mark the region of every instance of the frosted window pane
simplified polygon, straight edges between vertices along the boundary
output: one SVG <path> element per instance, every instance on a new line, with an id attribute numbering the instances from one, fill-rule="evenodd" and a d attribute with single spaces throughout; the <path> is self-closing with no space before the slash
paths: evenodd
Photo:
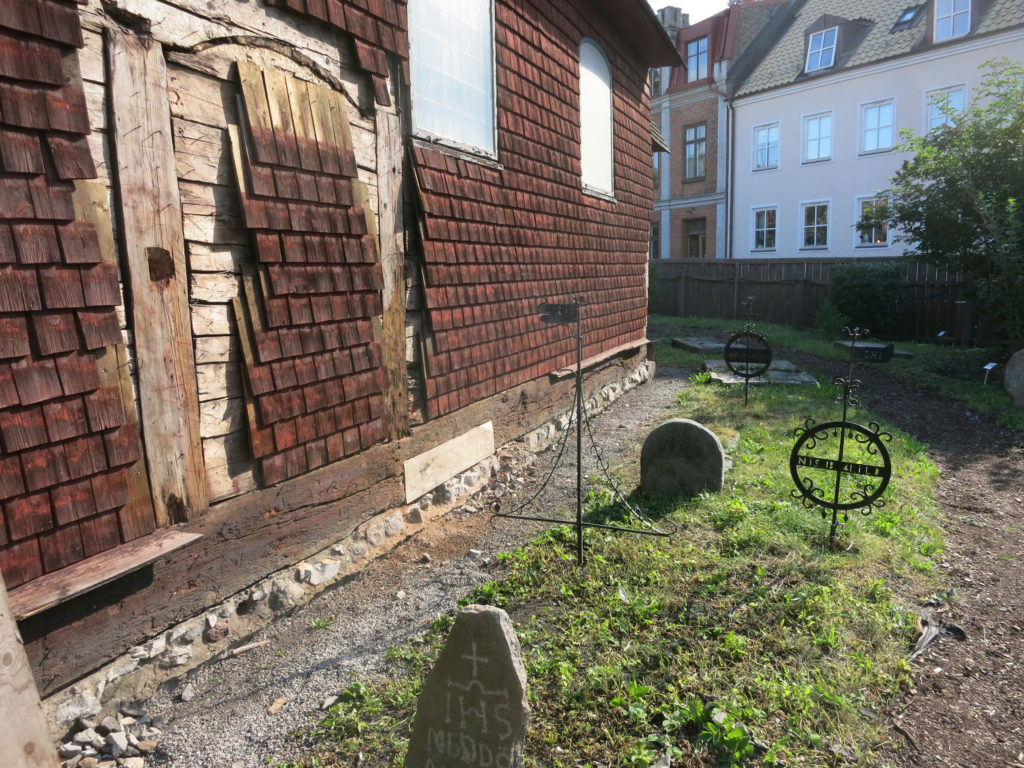
<path id="1" fill-rule="evenodd" d="M 463 0 L 440 2 L 433 0 L 410 0 L 408 13 L 411 38 L 411 65 L 414 129 L 494 154 L 494 100 L 491 13 L 491 0 Z"/>
<path id="2" fill-rule="evenodd" d="M 606 58 L 598 46 L 585 40 L 580 47 L 580 109 L 581 131 L 581 168 L 583 185 L 609 193 L 613 192 L 613 148 L 611 74 Z"/>

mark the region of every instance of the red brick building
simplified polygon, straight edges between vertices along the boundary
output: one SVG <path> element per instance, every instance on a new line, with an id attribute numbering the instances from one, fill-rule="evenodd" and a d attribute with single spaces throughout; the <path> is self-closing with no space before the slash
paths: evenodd
<path id="1" fill-rule="evenodd" d="M 729 104 L 732 90 L 756 61 L 771 33 L 765 33 L 777 11 L 788 0 L 748 0 L 731 4 L 727 10 L 692 25 L 679 8 L 668 7 L 659 11 L 659 18 L 676 43 L 676 47 L 687 66 L 660 69 L 653 72 L 652 116 L 655 124 L 669 141 L 671 155 L 656 156 L 655 202 L 652 223 L 652 259 L 687 258 L 726 258 L 728 253 L 729 167 L 732 116 Z"/>

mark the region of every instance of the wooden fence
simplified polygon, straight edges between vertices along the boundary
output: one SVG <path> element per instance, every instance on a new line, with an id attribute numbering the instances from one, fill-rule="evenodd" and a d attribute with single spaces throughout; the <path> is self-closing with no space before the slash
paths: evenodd
<path id="1" fill-rule="evenodd" d="M 658 314 L 722 318 L 741 318 L 741 304 L 748 296 L 754 296 L 757 319 L 802 328 L 811 326 L 818 308 L 827 297 L 833 270 L 839 265 L 851 263 L 850 259 L 756 259 L 717 260 L 701 259 L 675 259 L 652 262 L 650 312 Z M 961 342 L 976 339 L 976 324 L 971 307 L 965 300 L 967 284 L 964 274 L 938 268 L 927 263 L 903 259 L 895 259 L 906 268 L 903 291 L 905 338 L 917 340 L 934 340 L 941 331 Z"/>

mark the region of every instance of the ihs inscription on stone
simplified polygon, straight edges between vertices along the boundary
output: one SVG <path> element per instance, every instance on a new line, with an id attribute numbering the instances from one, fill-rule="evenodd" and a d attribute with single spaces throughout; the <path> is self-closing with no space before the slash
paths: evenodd
<path id="1" fill-rule="evenodd" d="M 529 709 L 526 696 L 526 680 L 519 643 L 507 614 L 498 608 L 474 605 L 465 608 L 458 615 L 445 646 L 428 679 L 420 696 L 405 762 L 407 768 L 521 768 L 526 724 Z"/>

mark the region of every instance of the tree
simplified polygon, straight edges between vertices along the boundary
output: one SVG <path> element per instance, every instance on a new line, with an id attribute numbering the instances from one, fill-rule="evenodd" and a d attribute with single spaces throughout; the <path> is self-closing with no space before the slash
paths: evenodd
<path id="1" fill-rule="evenodd" d="M 988 322 L 998 327 L 1004 342 L 1011 350 L 1024 347 L 1024 64 L 1003 59 L 986 63 L 981 88 L 965 111 L 959 113 L 947 102 L 939 104 L 947 123 L 920 137 L 904 130 L 899 150 L 912 152 L 914 156 L 897 171 L 886 194 L 888 202 L 862 221 L 860 227 L 876 226 L 886 220 L 897 231 L 896 240 L 912 244 L 906 254 L 970 274 L 978 307 Z"/>

